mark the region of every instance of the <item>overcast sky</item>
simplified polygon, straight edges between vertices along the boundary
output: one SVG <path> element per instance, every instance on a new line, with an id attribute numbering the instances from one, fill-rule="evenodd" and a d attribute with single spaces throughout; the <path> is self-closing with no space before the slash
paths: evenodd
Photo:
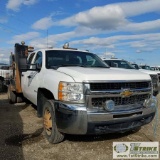
<path id="1" fill-rule="evenodd" d="M 88 50 L 100 56 L 110 57 L 113 56 L 127 60 L 132 62 L 143 63 L 150 65 L 160 65 L 160 0 L 0 0 L 0 62 L 8 62 L 10 52 L 14 52 L 14 44 L 19 43 L 23 40 L 27 45 L 31 45 L 37 48 L 46 48 L 47 46 L 60 47 L 66 42 L 69 42 L 71 47 Z"/>

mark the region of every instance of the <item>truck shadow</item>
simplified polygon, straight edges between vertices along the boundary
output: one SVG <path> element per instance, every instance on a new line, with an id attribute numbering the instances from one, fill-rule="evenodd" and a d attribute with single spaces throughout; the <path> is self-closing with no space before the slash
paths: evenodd
<path id="1" fill-rule="evenodd" d="M 39 141 L 42 139 L 44 139 L 42 134 L 43 130 L 43 128 L 41 128 L 37 129 L 34 133 L 30 134 L 20 134 L 12 136 L 6 139 L 5 142 L 7 145 L 16 146 L 21 146 L 23 142 L 23 145 L 27 144 L 31 144 Z"/>
<path id="2" fill-rule="evenodd" d="M 13 146 L 9 143 L 9 139 L 10 137 L 14 137 L 16 135 L 22 135 L 23 133 L 23 123 L 21 117 L 19 113 L 27 107 L 29 105 L 23 105 L 25 104 L 19 105 L 17 105 L 9 104 L 6 94 L 0 94 L 0 138 L 0 159 L 9 160 L 24 160 L 23 152 L 22 148 L 22 144 L 18 142 L 17 141 L 18 145 Z"/>
<path id="3" fill-rule="evenodd" d="M 124 133 L 113 133 L 98 135 L 66 135 L 65 140 L 76 142 L 87 142 L 100 141 L 104 141 L 111 140 L 115 139 L 113 140 L 117 139 L 133 134 L 139 131 L 140 129 L 139 127 L 138 129 L 130 131 L 128 131 Z"/>

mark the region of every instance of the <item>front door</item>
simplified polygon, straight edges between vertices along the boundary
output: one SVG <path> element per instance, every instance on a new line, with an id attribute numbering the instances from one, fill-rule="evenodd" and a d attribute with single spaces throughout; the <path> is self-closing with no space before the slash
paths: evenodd
<path id="1" fill-rule="evenodd" d="M 41 70 L 36 70 L 36 68 L 37 64 L 42 66 L 42 52 L 38 51 L 40 52 L 36 52 L 38 53 L 34 55 L 31 61 L 30 71 L 29 69 L 27 72 L 23 72 L 22 75 L 23 73 L 22 80 L 22 84 L 23 88 L 22 89 L 25 97 L 30 100 L 30 101 L 36 105 L 37 105 L 37 92 L 40 84 L 40 80 L 41 80 L 43 76 Z"/>

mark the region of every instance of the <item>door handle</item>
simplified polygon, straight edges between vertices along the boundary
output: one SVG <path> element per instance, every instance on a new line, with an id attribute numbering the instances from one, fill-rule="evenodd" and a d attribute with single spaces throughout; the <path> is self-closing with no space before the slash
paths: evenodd
<path id="1" fill-rule="evenodd" d="M 21 74 L 22 77 L 25 75 Z"/>
<path id="2" fill-rule="evenodd" d="M 29 78 L 31 78 L 31 76 L 26 76 Z"/>

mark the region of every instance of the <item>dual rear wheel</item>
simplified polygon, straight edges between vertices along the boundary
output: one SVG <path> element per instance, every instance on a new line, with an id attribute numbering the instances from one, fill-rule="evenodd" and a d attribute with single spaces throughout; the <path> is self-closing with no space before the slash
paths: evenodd
<path id="1" fill-rule="evenodd" d="M 10 84 L 8 87 L 8 93 L 7 91 L 8 97 L 8 99 L 10 103 L 19 103 L 23 102 L 23 98 L 22 95 L 19 95 L 13 91 L 12 90 Z"/>

